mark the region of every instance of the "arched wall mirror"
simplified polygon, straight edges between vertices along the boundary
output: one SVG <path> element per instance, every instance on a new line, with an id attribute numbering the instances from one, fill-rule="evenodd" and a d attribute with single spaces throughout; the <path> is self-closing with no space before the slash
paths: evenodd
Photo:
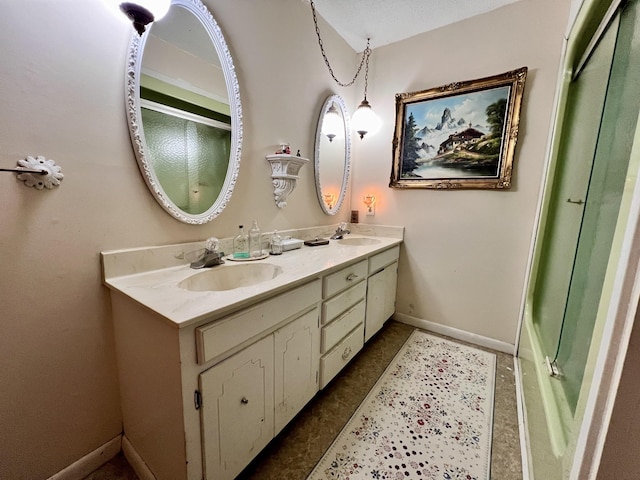
<path id="1" fill-rule="evenodd" d="M 232 59 L 221 31 L 207 7 L 199 0 L 172 0 L 169 12 L 163 19 L 155 23 L 140 37 L 134 33 L 130 46 L 127 68 L 126 99 L 130 133 L 139 167 L 152 194 L 163 208 L 178 220 L 192 224 L 203 224 L 218 216 L 230 200 L 238 176 L 242 138 L 242 113 L 238 84 Z"/>
<path id="2" fill-rule="evenodd" d="M 322 209 L 328 215 L 335 215 L 339 210 L 346 194 L 350 172 L 350 140 L 349 117 L 344 100 L 338 95 L 331 95 L 325 100 L 320 114 L 316 131 L 315 154 L 315 175 L 317 196 Z"/>

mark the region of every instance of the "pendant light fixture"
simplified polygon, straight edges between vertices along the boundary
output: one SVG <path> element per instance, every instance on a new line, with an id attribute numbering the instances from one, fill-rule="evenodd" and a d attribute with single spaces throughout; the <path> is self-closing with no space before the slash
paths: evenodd
<path id="1" fill-rule="evenodd" d="M 325 63 L 334 81 L 341 87 L 348 87 L 354 84 L 364 65 L 365 67 L 365 81 L 364 98 L 356 110 L 351 121 L 354 130 L 359 134 L 362 140 L 367 133 L 373 134 L 380 128 L 380 121 L 368 102 L 367 97 L 368 80 L 369 60 L 371 55 L 370 40 L 368 37 L 366 47 L 362 54 L 361 60 L 353 79 L 347 83 L 340 82 L 335 75 L 326 55 L 320 33 L 314 1 L 310 0 L 313 19 L 320 49 Z M 329 137 L 331 142 L 333 137 Z"/>
<path id="2" fill-rule="evenodd" d="M 371 107 L 367 99 L 368 75 L 369 60 L 370 52 L 366 59 L 365 72 L 365 81 L 364 98 L 356 110 L 352 118 L 353 129 L 359 134 L 361 139 L 368 133 L 372 135 L 376 133 L 380 127 L 380 120 Z"/>
<path id="3" fill-rule="evenodd" d="M 167 13 L 171 4 L 171 0 L 138 0 L 130 2 L 124 2 L 120 0 L 104 0 L 112 6 L 116 7 L 132 21 L 134 28 L 140 36 L 145 32 L 147 25 L 164 17 Z"/>

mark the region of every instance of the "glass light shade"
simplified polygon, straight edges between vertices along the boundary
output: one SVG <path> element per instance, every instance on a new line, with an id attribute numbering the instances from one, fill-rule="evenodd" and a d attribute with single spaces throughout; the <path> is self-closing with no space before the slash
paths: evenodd
<path id="1" fill-rule="evenodd" d="M 145 8 L 151 12 L 154 17 L 154 21 L 158 21 L 166 15 L 171 5 L 171 0 L 136 0 L 135 3 Z"/>
<path id="2" fill-rule="evenodd" d="M 380 128 L 381 121 L 375 113 L 366 99 L 364 99 L 358 107 L 352 118 L 353 129 L 359 134 L 361 139 L 368 133 L 371 135 L 375 134 Z"/>
<path id="3" fill-rule="evenodd" d="M 340 136 L 344 125 L 342 118 L 338 112 L 334 104 L 330 104 L 332 105 L 327 110 L 324 116 L 322 126 L 322 133 L 327 136 L 330 142 L 335 138 Z"/>
<path id="4" fill-rule="evenodd" d="M 171 0 L 137 0 L 129 2 L 121 0 L 104 0 L 114 11 L 118 11 L 122 13 L 132 21 L 136 30 L 141 36 L 145 29 L 146 25 L 154 21 L 158 21 L 166 15 L 171 5 Z"/>

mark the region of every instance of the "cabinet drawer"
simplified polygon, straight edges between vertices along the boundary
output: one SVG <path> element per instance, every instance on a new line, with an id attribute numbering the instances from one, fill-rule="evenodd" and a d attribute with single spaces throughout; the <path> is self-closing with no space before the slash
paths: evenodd
<path id="1" fill-rule="evenodd" d="M 347 290 L 324 302 L 322 306 L 322 324 L 325 325 L 342 313 L 357 303 L 365 298 L 366 292 L 366 282 L 361 282 Z"/>
<path id="2" fill-rule="evenodd" d="M 365 316 L 365 302 L 361 301 L 355 306 L 346 312 L 334 321 L 322 328 L 321 345 L 321 353 L 325 353 L 333 348 L 345 335 L 356 327 L 359 323 L 364 322 Z"/>
<path id="3" fill-rule="evenodd" d="M 368 270 L 369 274 L 373 274 L 378 270 L 395 261 L 399 258 L 399 246 L 394 247 L 373 256 L 369 258 L 369 268 Z"/>
<path id="4" fill-rule="evenodd" d="M 323 298 L 327 298 L 344 289 L 364 279 L 367 274 L 367 261 L 363 259 L 363 261 L 350 265 L 338 271 L 324 277 L 323 282 Z"/>
<path id="5" fill-rule="evenodd" d="M 362 323 L 354 330 L 328 354 L 321 358 L 320 367 L 320 389 L 324 388 L 361 349 L 363 345 L 364 327 Z"/>
<path id="6" fill-rule="evenodd" d="M 274 327 L 283 321 L 320 301 L 321 293 L 321 284 L 319 279 L 291 291 L 277 296 L 215 322 L 195 329 L 196 340 L 197 360 L 199 364 L 203 364 L 240 345 L 244 342 Z"/>

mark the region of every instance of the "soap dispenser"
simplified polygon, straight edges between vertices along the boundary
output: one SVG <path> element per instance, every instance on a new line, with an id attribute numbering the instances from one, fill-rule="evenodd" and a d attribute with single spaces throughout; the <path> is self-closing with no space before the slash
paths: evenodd
<path id="1" fill-rule="evenodd" d="M 233 259 L 249 259 L 249 236 L 245 233 L 243 225 L 239 225 L 239 232 L 233 240 Z"/>

